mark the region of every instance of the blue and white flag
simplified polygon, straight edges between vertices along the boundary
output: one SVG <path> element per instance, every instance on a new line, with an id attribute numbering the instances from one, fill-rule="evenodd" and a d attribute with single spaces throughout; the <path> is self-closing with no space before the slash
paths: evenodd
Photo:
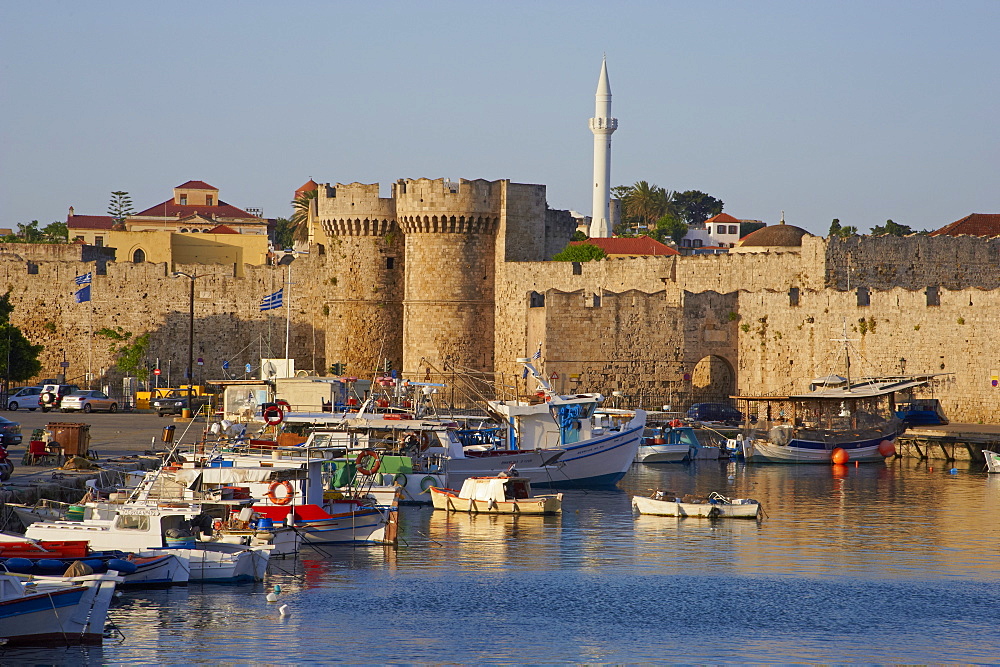
<path id="1" fill-rule="evenodd" d="M 533 360 L 537 360 L 541 358 L 541 349 L 542 347 L 540 343 L 539 346 L 535 353 L 532 355 L 531 359 Z"/>
<path id="2" fill-rule="evenodd" d="M 260 304 L 260 310 L 261 312 L 282 307 L 283 305 L 283 288 L 276 292 L 266 296 L 262 300 Z"/>
<path id="3" fill-rule="evenodd" d="M 91 301 L 91 289 L 90 285 L 87 285 L 74 293 L 74 299 L 76 303 L 80 303 L 87 302 Z"/>
<path id="4" fill-rule="evenodd" d="M 92 271 L 84 274 L 76 276 L 75 279 L 75 283 L 78 285 L 88 285 L 92 283 Z"/>

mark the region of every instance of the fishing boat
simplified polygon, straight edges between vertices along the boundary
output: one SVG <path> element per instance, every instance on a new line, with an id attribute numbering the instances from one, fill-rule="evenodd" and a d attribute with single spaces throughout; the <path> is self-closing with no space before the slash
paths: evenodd
<path id="1" fill-rule="evenodd" d="M 636 454 L 636 461 L 646 464 L 669 463 L 676 463 L 695 460 L 717 460 L 721 451 L 719 447 L 702 445 L 694 428 L 683 425 L 678 419 L 667 424 L 648 427 Z"/>
<path id="2" fill-rule="evenodd" d="M 634 510 L 641 514 L 665 516 L 714 518 L 745 518 L 754 519 L 759 517 L 762 510 L 760 503 L 752 499 L 731 499 L 713 491 L 707 498 L 698 498 L 691 496 L 678 497 L 670 491 L 654 491 L 651 497 L 633 496 L 632 501 Z"/>
<path id="3" fill-rule="evenodd" d="M 497 476 L 469 478 L 464 481 L 460 491 L 432 487 L 430 491 L 434 508 L 448 511 L 489 514 L 539 515 L 561 513 L 562 494 L 532 495 L 531 481 L 513 471 L 509 475 L 505 473 Z"/>
<path id="4" fill-rule="evenodd" d="M 989 473 L 1000 473 L 1000 453 L 987 450 L 983 450 L 986 464 L 986 468 Z"/>
<path id="5" fill-rule="evenodd" d="M 123 576 L 122 587 L 146 588 L 187 584 L 189 579 L 188 561 L 173 554 L 154 554 L 138 555 L 117 550 L 103 551 L 92 551 L 87 541 L 80 540 L 62 541 L 39 541 L 0 532 L 0 561 L 4 570 L 21 574 L 42 575 L 62 574 L 75 562 L 80 561 L 87 565 L 93 573 L 103 573 L 112 570 Z"/>
<path id="6" fill-rule="evenodd" d="M 270 547 L 250 547 L 211 540 L 212 525 L 217 518 L 225 518 L 225 504 L 207 505 L 192 503 L 145 500 L 119 503 L 93 502 L 84 503 L 84 516 L 76 520 L 37 521 L 28 526 L 25 535 L 37 540 L 87 540 L 92 549 L 103 550 L 119 549 L 143 556 L 173 555 L 187 563 L 190 582 L 230 582 L 262 580 L 270 555 Z"/>
<path id="7" fill-rule="evenodd" d="M 4 572 L 0 577 L 0 642 L 5 646 L 41 646 L 45 647 L 102 643 L 107 613 L 117 585 L 123 579 L 114 573 L 68 577 L 27 576 Z"/>

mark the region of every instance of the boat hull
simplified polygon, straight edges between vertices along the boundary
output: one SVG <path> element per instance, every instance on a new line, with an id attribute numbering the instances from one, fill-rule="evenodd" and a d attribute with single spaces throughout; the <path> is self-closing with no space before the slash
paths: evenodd
<path id="1" fill-rule="evenodd" d="M 563 445 L 564 453 L 555 464 L 536 471 L 518 470 L 519 475 L 529 478 L 533 488 L 566 488 L 614 486 L 623 478 L 635 460 L 644 430 L 644 422 L 636 426 L 597 437 L 582 443 Z"/>
<path id="2" fill-rule="evenodd" d="M 40 577 L 36 579 L 37 593 L 18 596 L 4 595 L 0 603 L 0 636 L 6 646 L 96 645 L 102 643 L 105 622 L 118 578 L 107 575 L 94 575 L 70 579 Z M 2 583 L 6 591 L 19 584 L 13 575 L 0 575 L 1 579 L 11 579 Z"/>
<path id="3" fill-rule="evenodd" d="M 849 456 L 848 462 L 882 462 L 885 457 L 879 451 L 880 443 L 885 440 L 892 442 L 896 436 L 886 436 L 862 441 L 835 443 L 828 443 L 793 439 L 786 445 L 779 445 L 763 440 L 743 440 L 742 451 L 745 461 L 749 463 L 813 463 L 830 464 L 832 460 L 832 453 L 835 448 L 842 448 Z"/>
<path id="4" fill-rule="evenodd" d="M 665 516 L 712 518 L 740 518 L 753 519 L 757 518 L 760 512 L 760 504 L 755 502 L 731 503 L 687 503 L 636 496 L 632 500 L 634 509 L 641 514 Z"/>
<path id="5" fill-rule="evenodd" d="M 460 497 L 455 490 L 432 487 L 430 491 L 434 508 L 442 510 L 480 514 L 542 515 L 549 514 L 556 514 L 561 512 L 562 493 L 557 494 L 538 496 L 526 499 L 512 500 L 480 500 Z"/>
<path id="6" fill-rule="evenodd" d="M 295 524 L 304 544 L 315 545 L 348 544 L 391 544 L 395 542 L 395 530 L 397 510 L 367 509 L 357 511 L 332 515 L 328 518 L 301 521 Z"/>
<path id="7" fill-rule="evenodd" d="M 689 445 L 685 444 L 644 444 L 639 446 L 635 461 L 648 464 L 657 463 L 680 463 L 690 459 L 691 454 Z"/>
<path id="8" fill-rule="evenodd" d="M 987 471 L 991 473 L 1000 473 L 1000 453 L 985 450 L 983 451 L 985 458 Z"/>

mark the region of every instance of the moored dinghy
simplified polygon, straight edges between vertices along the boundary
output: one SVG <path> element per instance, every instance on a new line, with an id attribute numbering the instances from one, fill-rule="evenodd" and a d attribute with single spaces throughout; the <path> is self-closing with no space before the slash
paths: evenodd
<path id="1" fill-rule="evenodd" d="M 667 516 L 712 518 L 758 518 L 762 510 L 760 503 L 752 499 L 731 499 L 713 491 L 706 500 L 687 496 L 681 498 L 668 491 L 654 491 L 651 497 L 634 496 L 632 500 L 633 508 L 640 514 Z"/>
<path id="2" fill-rule="evenodd" d="M 517 476 L 516 470 L 493 477 L 473 477 L 465 480 L 460 491 L 430 487 L 434 509 L 462 512 L 496 514 L 531 514 L 535 515 L 561 513 L 562 493 L 533 496 L 529 479 Z"/>

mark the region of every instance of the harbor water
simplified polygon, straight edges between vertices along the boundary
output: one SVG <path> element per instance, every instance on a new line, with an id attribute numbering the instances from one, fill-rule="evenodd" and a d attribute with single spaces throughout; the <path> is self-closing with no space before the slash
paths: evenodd
<path id="1" fill-rule="evenodd" d="M 561 516 L 470 516 L 417 507 L 402 507 L 399 547 L 338 547 L 306 552 L 299 559 L 275 560 L 264 584 L 200 585 L 157 591 L 125 591 L 110 615 L 124 637 L 97 648 L 3 651 L 0 660 L 55 664 L 426 663 L 550 663 L 563 662 L 984 663 L 1000 661 L 1000 524 L 1000 480 L 974 467 L 950 471 L 947 463 L 908 460 L 856 467 L 745 465 L 722 461 L 652 466 L 636 464 L 616 490 L 566 492 Z M 651 489 L 757 498 L 767 512 L 763 522 L 634 516 L 629 495 L 649 493 Z M 264 599 L 277 584 L 281 588 L 276 604 Z"/>

